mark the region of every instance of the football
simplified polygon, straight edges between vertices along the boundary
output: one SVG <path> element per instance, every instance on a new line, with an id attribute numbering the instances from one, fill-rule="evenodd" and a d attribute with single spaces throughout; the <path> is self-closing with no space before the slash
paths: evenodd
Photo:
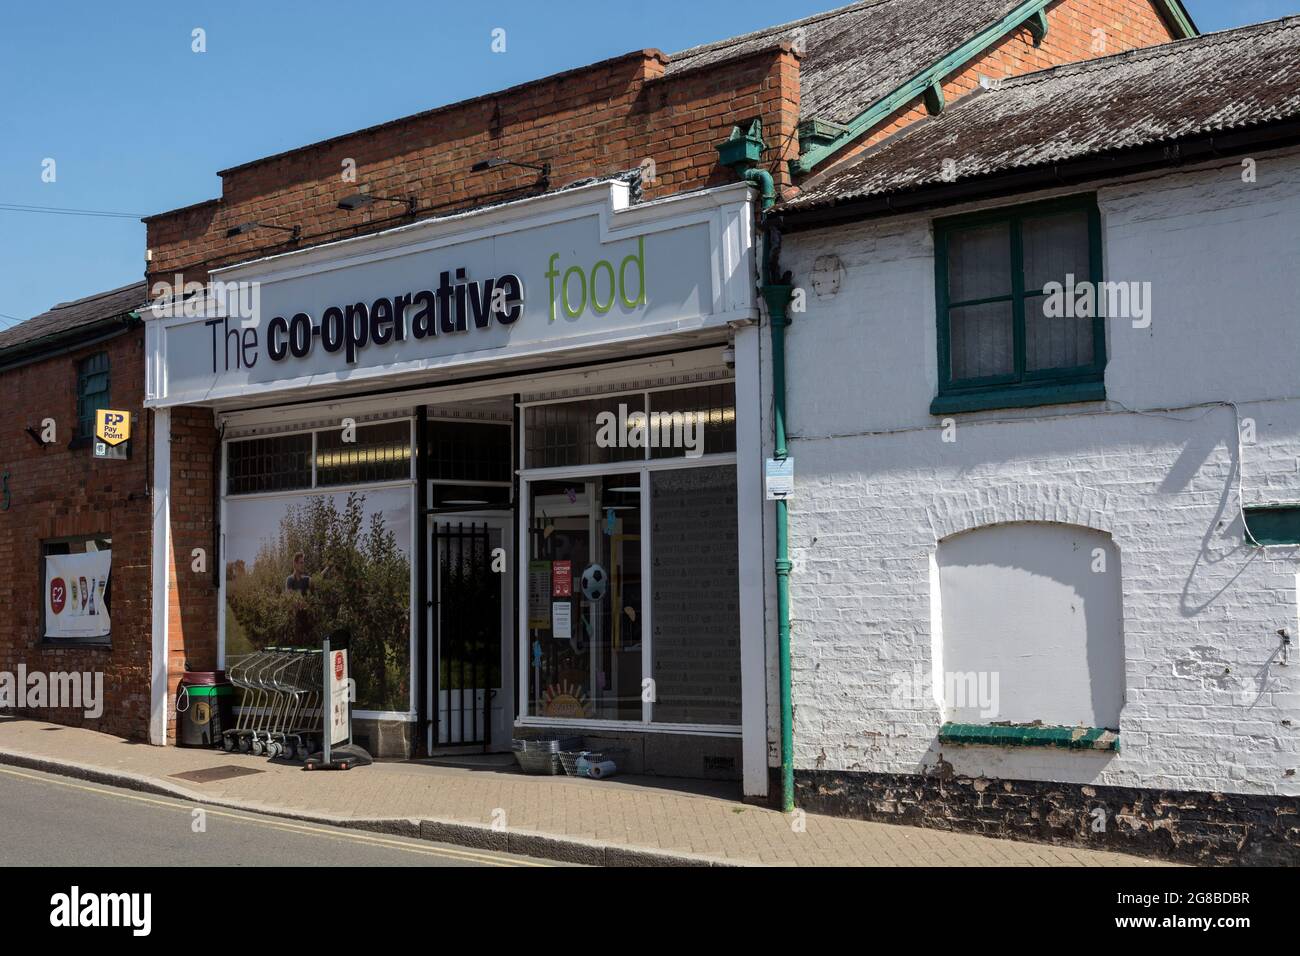
<path id="1" fill-rule="evenodd" d="M 601 600 L 605 596 L 608 586 L 608 576 L 602 567 L 598 564 L 592 564 L 585 569 L 581 576 L 581 588 L 584 595 L 589 601 L 596 602 Z"/>

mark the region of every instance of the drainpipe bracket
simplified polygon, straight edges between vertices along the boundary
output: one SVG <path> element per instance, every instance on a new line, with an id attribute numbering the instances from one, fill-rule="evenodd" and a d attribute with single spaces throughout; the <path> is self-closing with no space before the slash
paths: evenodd
<path id="1" fill-rule="evenodd" d="M 790 325 L 791 321 L 788 314 L 788 306 L 793 295 L 794 286 L 789 284 L 766 284 L 760 287 L 760 292 L 766 303 L 772 320 L 782 325 Z"/>
<path id="2" fill-rule="evenodd" d="M 1035 47 L 1041 46 L 1049 31 L 1049 26 L 1046 15 L 1043 9 L 1039 9 L 1026 20 L 1024 25 L 1029 29 Z"/>

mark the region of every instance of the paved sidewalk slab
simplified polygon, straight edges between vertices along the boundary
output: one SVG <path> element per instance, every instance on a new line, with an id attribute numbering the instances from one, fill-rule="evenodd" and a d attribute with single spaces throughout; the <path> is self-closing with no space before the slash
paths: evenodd
<path id="1" fill-rule="evenodd" d="M 1170 864 L 1117 853 L 994 839 L 980 836 L 806 814 L 799 830 L 786 815 L 728 798 L 710 788 L 673 789 L 685 783 L 631 777 L 600 781 L 563 777 L 531 777 L 499 764 L 470 767 L 388 762 L 344 772 L 305 772 L 297 765 L 218 751 L 155 747 L 91 731 L 17 718 L 0 719 L 0 761 L 217 805 L 549 858 L 601 865 L 1058 866 L 1161 866 Z M 232 776 L 215 773 L 191 775 L 228 766 L 261 771 Z"/>

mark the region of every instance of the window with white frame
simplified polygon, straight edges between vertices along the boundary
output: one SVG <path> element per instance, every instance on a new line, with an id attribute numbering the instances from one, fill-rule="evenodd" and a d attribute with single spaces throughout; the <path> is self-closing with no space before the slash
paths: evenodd
<path id="1" fill-rule="evenodd" d="M 225 445 L 226 494 L 222 509 L 224 654 L 228 663 L 267 647 L 318 646 L 322 637 L 342 631 L 349 636 L 356 709 L 364 714 L 403 715 L 412 711 L 411 627 L 412 545 L 415 525 L 412 452 L 413 422 L 405 418 L 378 422 L 341 421 L 336 427 L 231 439 Z"/>
<path id="2" fill-rule="evenodd" d="M 228 496 L 408 480 L 412 477 L 411 424 L 408 418 L 396 421 L 374 423 L 231 440 L 227 443 L 226 466 L 226 489 Z"/>
<path id="3" fill-rule="evenodd" d="M 527 533 L 526 600 L 521 619 L 522 653 L 528 664 L 523 713 L 530 718 L 615 721 L 729 727 L 740 724 L 740 647 L 734 382 L 713 383 L 525 405 L 523 411 L 523 500 Z"/>

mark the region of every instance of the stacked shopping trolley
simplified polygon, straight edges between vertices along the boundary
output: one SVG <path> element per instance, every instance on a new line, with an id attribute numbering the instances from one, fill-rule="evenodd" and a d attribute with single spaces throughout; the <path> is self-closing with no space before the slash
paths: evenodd
<path id="1" fill-rule="evenodd" d="M 318 649 L 269 647 L 227 663 L 227 677 L 242 693 L 236 726 L 223 734 L 222 744 L 225 750 L 302 760 L 320 748 L 323 716 L 324 680 L 322 651 Z"/>

